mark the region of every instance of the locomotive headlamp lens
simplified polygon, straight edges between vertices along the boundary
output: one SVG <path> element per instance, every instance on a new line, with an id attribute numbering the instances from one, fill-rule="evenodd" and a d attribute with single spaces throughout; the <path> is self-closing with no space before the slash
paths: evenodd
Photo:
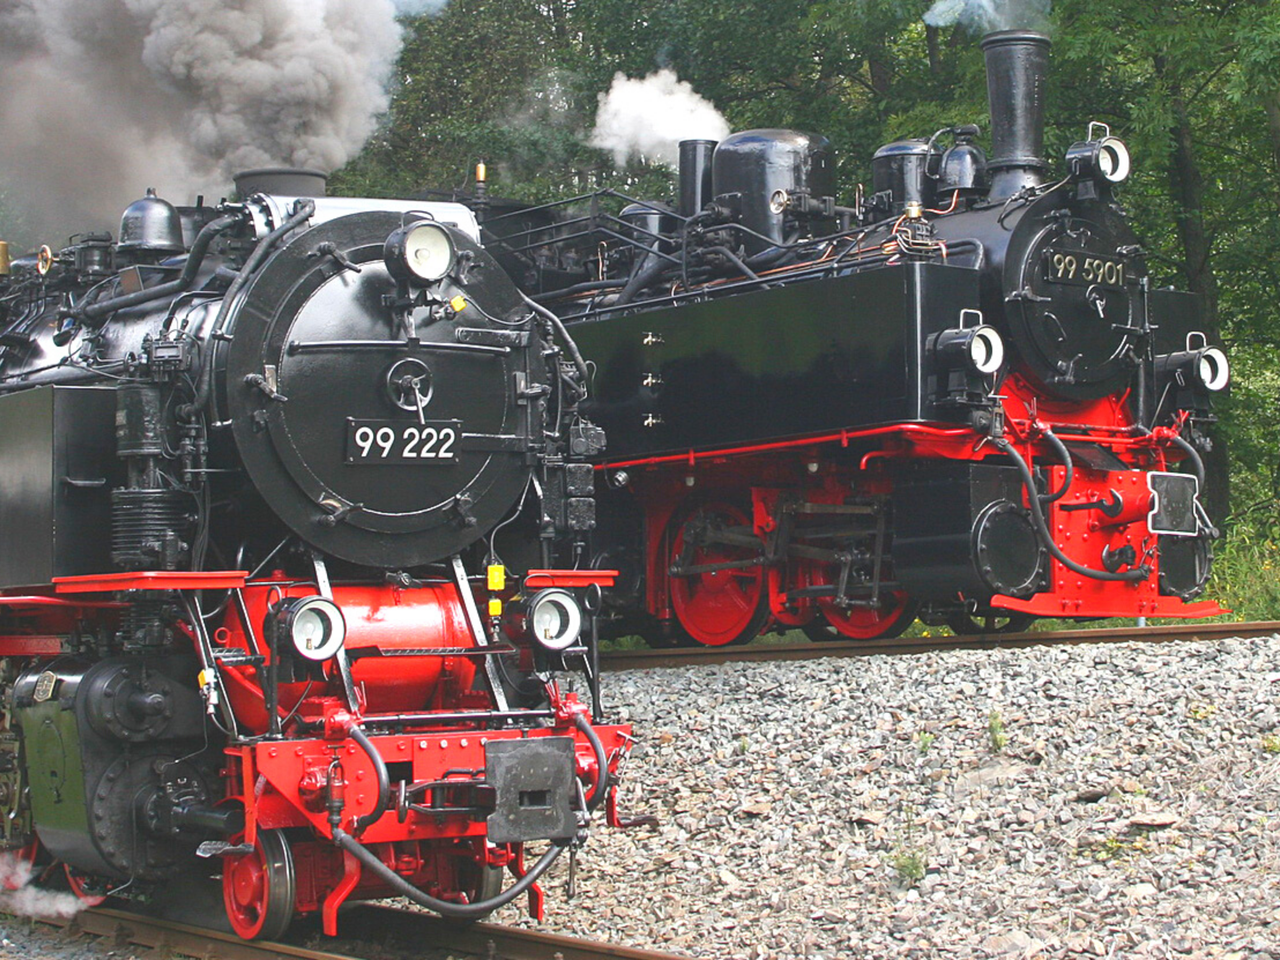
<path id="1" fill-rule="evenodd" d="M 548 650 L 555 652 L 563 651 L 577 642 L 583 628 L 583 616 L 581 608 L 573 596 L 564 589 L 548 589 L 538 594 L 530 601 L 528 616 L 529 625 L 535 641 Z"/>
<path id="2" fill-rule="evenodd" d="M 1001 336 L 992 326 L 979 326 L 973 330 L 968 346 L 968 362 L 975 371 L 985 376 L 996 372 L 1002 366 L 1004 358 L 1004 345 Z"/>
<path id="3" fill-rule="evenodd" d="M 452 270 L 456 260 L 456 251 L 451 237 L 446 229 L 438 224 L 427 222 L 418 222 L 398 229 L 389 236 L 384 247 L 384 260 L 390 273 L 398 279 L 431 282 L 440 280 Z"/>
<path id="4" fill-rule="evenodd" d="M 1217 392 L 1223 390 L 1229 382 L 1229 363 L 1224 352 L 1216 347 L 1209 347 L 1201 351 L 1197 359 L 1195 368 L 1196 376 L 1203 388 L 1212 392 Z"/>
<path id="5" fill-rule="evenodd" d="M 318 596 L 300 598 L 287 598 L 272 610 L 278 632 L 277 636 L 287 637 L 297 655 L 312 661 L 324 661 L 335 655 L 344 644 L 346 631 L 345 620 L 340 609 L 332 600 Z"/>
<path id="6" fill-rule="evenodd" d="M 1131 167 L 1130 154 L 1123 142 L 1114 137 L 1108 137 L 1100 142 L 1097 155 L 1098 161 L 1098 171 L 1102 177 L 1113 183 L 1120 183 L 1128 177 Z"/>

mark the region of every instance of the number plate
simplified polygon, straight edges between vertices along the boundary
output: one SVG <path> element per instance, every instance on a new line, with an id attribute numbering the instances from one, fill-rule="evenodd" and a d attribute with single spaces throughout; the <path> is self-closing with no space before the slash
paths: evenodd
<path id="1" fill-rule="evenodd" d="M 1126 282 L 1126 262 L 1118 258 L 1097 255 L 1088 251 L 1057 248 L 1050 247 L 1044 251 L 1046 279 L 1052 282 L 1090 286 L 1099 285 L 1106 287 L 1123 288 Z"/>
<path id="2" fill-rule="evenodd" d="M 347 426 L 345 462 L 357 464 L 447 464 L 457 462 L 457 444 L 461 437 L 461 422 L 456 420 L 444 421 L 430 420 L 420 424 L 415 422 L 348 418 Z"/>

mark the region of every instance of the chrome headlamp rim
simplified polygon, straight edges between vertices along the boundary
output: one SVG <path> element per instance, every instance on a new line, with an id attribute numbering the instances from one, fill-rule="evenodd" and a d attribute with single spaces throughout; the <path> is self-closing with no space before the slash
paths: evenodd
<path id="1" fill-rule="evenodd" d="M 529 599 L 526 616 L 529 633 L 538 645 L 551 652 L 559 653 L 575 645 L 581 637 L 585 619 L 581 606 L 573 594 L 563 588 L 553 587 L 541 591 Z"/>
<path id="2" fill-rule="evenodd" d="M 319 595 L 285 598 L 272 611 L 277 627 L 277 637 L 282 632 L 294 653 L 306 660 L 321 662 L 330 659 L 344 647 L 347 630 L 345 620 L 340 607 L 332 600 Z"/>

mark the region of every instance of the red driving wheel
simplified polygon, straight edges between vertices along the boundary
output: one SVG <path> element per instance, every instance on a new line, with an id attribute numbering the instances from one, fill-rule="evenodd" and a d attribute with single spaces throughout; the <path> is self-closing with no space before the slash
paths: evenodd
<path id="1" fill-rule="evenodd" d="M 904 590 L 881 591 L 879 607 L 858 606 L 844 607 L 831 598 L 822 598 L 817 602 L 822 615 L 804 628 L 806 633 L 812 640 L 833 640 L 846 638 L 866 640 L 900 636 L 914 621 L 916 608 Z M 813 571 L 812 580 L 815 585 L 836 583 L 832 570 L 819 567 Z"/>
<path id="2" fill-rule="evenodd" d="M 91 893 L 87 888 L 88 876 L 64 863 L 64 871 L 69 888 L 88 909 L 99 906 L 106 901 L 108 895 Z"/>
<path id="3" fill-rule="evenodd" d="M 293 861 L 288 843 L 281 830 L 259 829 L 252 852 L 224 857 L 222 880 L 224 903 L 232 929 L 243 939 L 278 939 L 284 934 L 293 919 L 296 895 Z"/>
<path id="4" fill-rule="evenodd" d="M 689 641 L 710 646 L 750 642 L 759 632 L 768 616 L 764 568 L 757 564 L 671 577 L 671 601 L 679 629 Z M 750 517 L 741 508 L 720 502 L 703 504 L 680 521 L 670 550 L 670 562 L 675 565 L 685 559 L 691 567 L 754 559 L 760 552 L 749 547 L 711 542 L 695 546 L 685 558 L 685 536 L 697 536 L 696 531 L 730 527 L 752 529 Z"/>

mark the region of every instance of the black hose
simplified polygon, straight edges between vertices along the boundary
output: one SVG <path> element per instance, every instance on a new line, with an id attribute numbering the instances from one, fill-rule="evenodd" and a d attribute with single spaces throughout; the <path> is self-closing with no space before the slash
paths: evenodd
<path id="1" fill-rule="evenodd" d="M 556 860 L 567 844 L 553 846 L 513 885 L 497 896 L 467 904 L 454 903 L 431 896 L 408 882 L 363 845 L 339 828 L 333 830 L 333 838 L 337 845 L 354 856 L 368 869 L 400 895 L 422 906 L 448 917 L 460 919 L 480 919 L 528 891 Z"/>
<path id="2" fill-rule="evenodd" d="M 724 246 L 707 247 L 703 252 L 708 254 L 713 253 L 717 253 L 729 260 L 731 264 L 750 279 L 754 281 L 759 281 L 760 277 L 746 265 L 746 263 L 728 248 Z"/>
<path id="3" fill-rule="evenodd" d="M 654 257 L 653 261 L 633 275 L 611 306 L 616 307 L 622 306 L 628 303 L 642 290 L 652 283 L 668 269 L 669 263 L 660 257 Z"/>
<path id="4" fill-rule="evenodd" d="M 359 836 L 371 825 L 381 818 L 388 808 L 390 801 L 390 784 L 388 771 L 384 761 L 371 742 L 360 727 L 353 725 L 347 730 L 350 736 L 361 748 L 373 763 L 377 777 L 378 798 L 374 810 L 356 820 L 353 826 L 354 835 Z"/>
<path id="5" fill-rule="evenodd" d="M 1186 453 L 1199 484 L 1199 490 L 1203 492 L 1206 481 L 1205 468 L 1201 457 L 1192 444 L 1187 441 L 1180 436 L 1171 436 L 1171 442 Z"/>
<path id="6" fill-rule="evenodd" d="M 213 369 L 216 340 L 223 328 L 235 298 L 280 238 L 311 217 L 315 211 L 315 203 L 311 200 L 299 200 L 294 213 L 279 226 L 260 240 L 226 291 L 213 325 L 206 336 L 200 374 L 194 398 L 190 404 L 181 405 L 177 412 L 180 419 L 191 420 L 208 403 L 212 391 Z"/>
<path id="7" fill-rule="evenodd" d="M 557 334 L 562 340 L 566 350 L 582 378 L 584 391 L 588 386 L 589 382 L 589 371 L 586 363 L 576 343 L 559 317 L 546 307 L 538 303 L 520 291 L 521 298 L 541 317 L 553 326 Z"/>
<path id="8" fill-rule="evenodd" d="M 1040 498 L 1042 504 L 1048 504 L 1056 501 L 1066 494 L 1072 484 L 1074 477 L 1074 468 L 1070 454 L 1064 443 L 1050 430 L 1044 431 L 1044 437 L 1055 450 L 1065 467 L 1065 474 L 1063 482 L 1059 490 L 1051 494 L 1047 494 Z"/>
<path id="9" fill-rule="evenodd" d="M 226 215 L 209 222 L 199 233 L 193 243 L 179 278 L 152 287 L 69 310 L 67 315 L 78 322 L 87 322 L 102 318 L 116 311 L 172 296 L 187 290 L 194 281 L 199 268 L 215 235 L 241 222 L 241 215 Z"/>
<path id="10" fill-rule="evenodd" d="M 1020 473 L 1027 495 L 1033 522 L 1042 542 L 1050 552 L 1061 564 L 1079 575 L 1102 581 L 1123 581 L 1127 582 L 1143 580 L 1150 576 L 1151 570 L 1144 564 L 1127 571 L 1114 573 L 1087 567 L 1076 562 L 1063 553 L 1054 541 L 1043 513 L 1033 476 L 1028 465 L 1009 441 L 998 437 L 994 442 L 995 446 L 1011 458 Z"/>
<path id="11" fill-rule="evenodd" d="M 583 714 L 574 714 L 574 725 L 582 732 L 589 742 L 597 761 L 598 773 L 592 790 L 586 801 L 588 811 L 594 812 L 607 793 L 610 780 L 607 754 L 598 736 L 595 732 L 590 723 Z"/>

